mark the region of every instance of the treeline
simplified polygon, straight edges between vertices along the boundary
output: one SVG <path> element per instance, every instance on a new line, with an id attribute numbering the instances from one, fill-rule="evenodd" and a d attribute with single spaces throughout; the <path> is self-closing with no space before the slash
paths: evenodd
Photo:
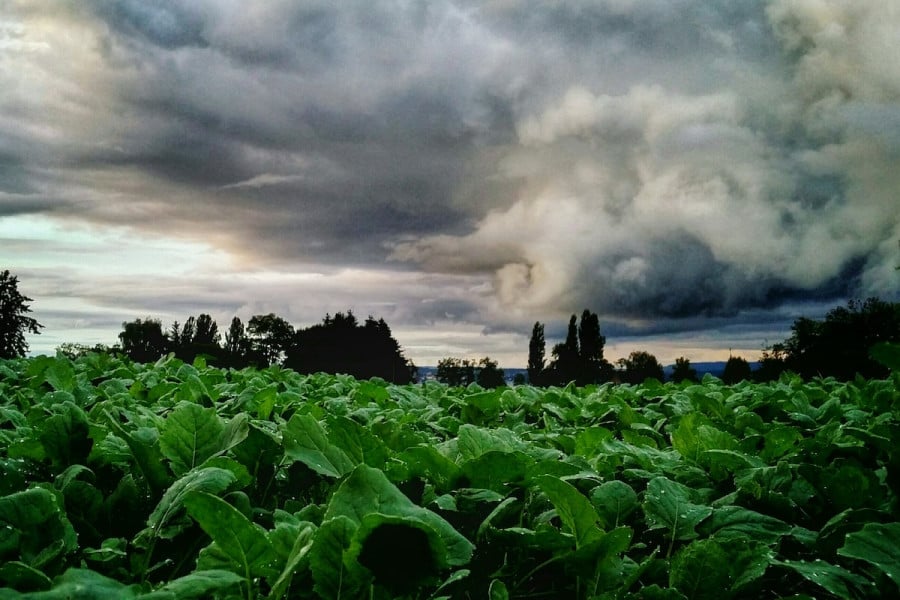
<path id="1" fill-rule="evenodd" d="M 119 345 L 111 348 L 99 347 L 90 348 L 69 344 L 60 347 L 61 352 L 72 355 L 95 350 L 122 353 L 137 362 L 151 362 L 170 353 L 187 362 L 191 362 L 198 356 L 203 356 L 210 363 L 223 368 L 266 367 L 276 363 L 301 373 L 327 372 L 348 374 L 361 379 L 377 377 L 396 383 L 408 383 L 416 380 L 416 367 L 404 354 L 386 322 L 370 316 L 362 323 L 349 311 L 324 318 L 322 322 L 304 329 L 295 329 L 288 321 L 274 314 L 255 315 L 245 324 L 235 316 L 223 336 L 216 322 L 207 313 L 189 317 L 183 324 L 176 321 L 166 330 L 159 319 L 148 318 L 125 322 L 118 336 Z"/>
<path id="2" fill-rule="evenodd" d="M 791 335 L 783 342 L 774 344 L 762 352 L 757 369 L 753 370 L 747 360 L 732 355 L 726 362 L 722 378 L 725 383 L 736 383 L 743 380 L 768 381 L 777 380 L 784 372 L 793 372 L 806 379 L 817 377 L 833 377 L 844 382 L 859 376 L 866 378 L 882 378 L 888 375 L 888 368 L 870 357 L 870 349 L 878 343 L 900 343 L 900 304 L 869 297 L 866 301 L 851 300 L 846 307 L 835 307 L 821 320 L 800 317 L 791 327 Z M 609 382 L 638 383 L 650 378 L 665 381 L 664 368 L 652 354 L 644 351 L 636 351 L 612 364 L 603 357 L 605 337 L 600 334 L 599 319 L 595 313 L 585 309 L 579 322 L 575 314 L 571 316 L 565 342 L 555 345 L 551 353 L 552 359 L 547 360 L 543 323 L 534 323 L 529 345 L 528 378 L 532 385 L 565 385 L 573 380 L 578 385 Z M 679 357 L 676 361 L 669 379 L 677 382 L 685 380 L 698 381 L 697 374 L 686 357 Z"/>

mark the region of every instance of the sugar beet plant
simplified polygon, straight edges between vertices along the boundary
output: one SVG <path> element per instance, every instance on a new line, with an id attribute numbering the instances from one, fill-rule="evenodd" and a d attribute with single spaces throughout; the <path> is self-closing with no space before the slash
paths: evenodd
<path id="1" fill-rule="evenodd" d="M 709 377 L 700 384 L 501 389 L 451 388 L 435 383 L 405 386 L 326 375 L 302 376 L 284 369 L 226 371 L 168 358 L 143 366 L 100 354 L 75 360 L 43 357 L 0 362 L 0 599 L 37 599 L 476 598 L 554 598 L 676 600 L 760 598 L 892 598 L 900 596 L 900 521 L 898 505 L 900 474 L 900 373 L 879 381 L 803 381 L 786 376 L 776 383 L 727 386 Z M 896 366 L 896 350 L 885 346 L 878 355 Z"/>

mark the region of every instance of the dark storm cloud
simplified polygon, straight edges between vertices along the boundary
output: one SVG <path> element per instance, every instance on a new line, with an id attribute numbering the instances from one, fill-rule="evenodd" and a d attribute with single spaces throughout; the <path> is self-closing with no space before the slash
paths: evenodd
<path id="1" fill-rule="evenodd" d="M 899 135 L 900 67 L 894 58 L 900 7 L 874 0 L 844 1 L 577 0 L 560 2 L 446 0 L 413 4 L 378 0 L 241 3 L 206 0 L 94 0 L 39 9 L 27 1 L 10 2 L 0 26 L 0 162 L 0 215 L 49 214 L 212 243 L 239 258 L 242 265 L 302 265 L 330 273 L 349 266 L 429 274 L 430 282 L 466 280 L 466 291 L 442 299 L 416 288 L 391 310 L 410 323 L 483 322 L 486 331 L 527 332 L 534 320 L 561 320 L 585 307 L 600 312 L 612 330 L 623 334 L 698 330 L 726 319 L 761 319 L 785 305 L 876 293 L 895 296 Z"/>

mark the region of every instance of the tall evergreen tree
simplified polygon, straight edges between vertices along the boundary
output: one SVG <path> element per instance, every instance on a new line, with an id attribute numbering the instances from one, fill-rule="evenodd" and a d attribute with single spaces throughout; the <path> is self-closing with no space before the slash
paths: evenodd
<path id="1" fill-rule="evenodd" d="M 539 322 L 535 322 L 532 332 L 529 344 L 529 354 L 527 368 L 529 382 L 533 385 L 542 385 L 546 359 L 545 357 L 546 347 L 544 332 L 544 325 Z"/>
<path id="2" fill-rule="evenodd" d="M 0 273 L 0 359 L 20 357 L 28 351 L 28 344 L 23 336 L 27 333 L 40 334 L 40 330 L 43 326 L 34 319 L 25 315 L 31 311 L 28 303 L 33 300 L 21 294 L 18 290 L 18 281 L 16 276 L 11 275 L 7 269 Z"/>

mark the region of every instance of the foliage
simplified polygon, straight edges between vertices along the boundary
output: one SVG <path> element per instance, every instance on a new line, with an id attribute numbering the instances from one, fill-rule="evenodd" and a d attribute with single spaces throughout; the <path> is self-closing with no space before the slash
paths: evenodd
<path id="1" fill-rule="evenodd" d="M 617 364 L 619 368 L 621 382 L 627 383 L 638 384 L 652 378 L 660 382 L 664 380 L 664 371 L 662 366 L 658 361 L 655 356 L 645 351 L 635 351 L 630 354 L 628 358 L 618 359 Z"/>
<path id="2" fill-rule="evenodd" d="M 769 360 L 770 368 L 774 368 L 780 359 L 784 368 L 795 372 L 807 379 L 832 376 L 843 381 L 851 380 L 858 374 L 867 378 L 887 376 L 887 369 L 869 357 L 869 349 L 878 343 L 891 342 L 900 342 L 900 303 L 892 303 L 869 297 L 865 302 L 849 301 L 846 307 L 837 307 L 829 311 L 821 321 L 804 317 L 796 320 L 791 328 L 792 334 L 783 344 L 777 344 L 763 357 Z"/>
<path id="3" fill-rule="evenodd" d="M 302 373 L 324 372 L 349 374 L 359 378 L 379 377 L 395 383 L 410 383 L 415 377 L 415 366 L 403 356 L 403 352 L 384 319 L 375 320 L 371 315 L 361 326 L 352 312 L 348 310 L 346 314 L 338 312 L 333 317 L 327 316 L 322 323 L 298 331 L 289 347 L 284 365 Z"/>
<path id="4" fill-rule="evenodd" d="M 580 324 L 575 314 L 570 317 L 565 342 L 554 346 L 552 351 L 553 359 L 548 367 L 540 374 L 541 383 L 563 385 L 573 381 L 579 385 L 609 381 L 613 378 L 614 370 L 612 366 L 603 356 L 605 337 L 601 335 L 598 315 L 586 309 L 582 314 Z"/>
<path id="5" fill-rule="evenodd" d="M 697 383 L 698 379 L 696 370 L 691 365 L 690 360 L 685 357 L 680 357 L 675 360 L 674 367 L 670 377 L 671 381 L 676 382 L 687 381 Z"/>
<path id="6" fill-rule="evenodd" d="M 12 358 L 24 356 L 28 349 L 28 345 L 25 339 L 25 333 L 40 334 L 40 330 L 43 326 L 34 319 L 26 315 L 31 312 L 29 303 L 32 299 L 21 294 L 18 290 L 18 279 L 6 269 L 0 273 L 0 359 Z"/>
<path id="7" fill-rule="evenodd" d="M 548 387 L 450 387 L 440 384 L 401 385 L 322 374 L 304 375 L 278 366 L 223 370 L 169 356 L 152 364 L 138 364 L 121 357 L 90 353 L 73 360 L 63 356 L 0 361 L 0 598 L 34 600 L 66 598 L 118 599 L 507 598 L 561 597 L 592 600 L 809 598 L 870 599 L 899 597 L 900 557 L 892 541 L 900 534 L 900 372 L 880 380 L 805 380 L 786 373 L 777 382 L 728 385 L 707 375 L 701 383 Z M 885 345 L 872 352 L 885 366 L 899 367 L 897 347 Z"/>
<path id="8" fill-rule="evenodd" d="M 165 355 L 170 347 L 170 341 L 164 332 L 160 320 L 148 318 L 143 320 L 139 318 L 133 321 L 123 323 L 123 329 L 118 336 L 122 350 L 131 360 L 138 362 L 152 362 Z"/>
<path id="9" fill-rule="evenodd" d="M 478 361 L 448 357 L 441 359 L 438 363 L 435 376 L 438 381 L 450 386 L 461 387 L 477 384 L 484 388 L 496 388 L 506 385 L 504 373 L 499 367 L 497 362 L 488 357 L 484 357 Z"/>
<path id="10" fill-rule="evenodd" d="M 734 384 L 746 380 L 752 379 L 752 371 L 748 361 L 740 357 L 730 356 L 724 367 L 722 378 L 725 383 Z"/>
<path id="11" fill-rule="evenodd" d="M 533 385 L 541 385 L 543 374 L 546 364 L 546 346 L 544 330 L 544 325 L 537 321 L 534 325 L 529 343 L 529 350 L 527 367 L 528 377 L 528 381 Z"/>

